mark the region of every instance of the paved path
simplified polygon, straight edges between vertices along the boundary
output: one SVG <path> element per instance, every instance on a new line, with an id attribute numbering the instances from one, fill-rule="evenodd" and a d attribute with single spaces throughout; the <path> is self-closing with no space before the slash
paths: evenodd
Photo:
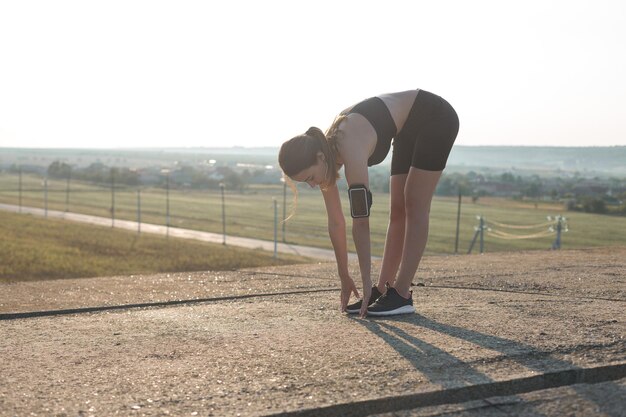
<path id="1" fill-rule="evenodd" d="M 417 314 L 384 319 L 360 319 L 337 312 L 338 287 L 333 263 L 211 272 L 125 276 L 0 284 L 0 416 L 28 415 L 231 416 L 509 416 L 625 416 L 626 403 L 626 247 L 565 251 L 424 257 L 418 276 L 426 286 L 413 288 Z M 350 271 L 358 278 L 358 263 L 350 262 Z"/>
<path id="2" fill-rule="evenodd" d="M 168 234 L 173 237 L 191 239 L 220 244 L 224 243 L 224 236 L 220 234 L 172 227 L 167 228 L 166 226 L 146 223 L 141 223 L 141 232 L 163 235 Z M 138 230 L 138 222 L 118 219 L 114 221 L 110 218 L 61 211 L 47 210 L 47 217 L 58 218 L 73 221 L 136 231 Z M 278 242 L 276 246 L 277 252 L 297 255 L 329 261 L 335 261 L 334 251 L 326 249 Z M 226 245 L 264 250 L 274 252 L 274 242 L 257 239 L 231 236 L 226 235 Z M 22 206 L 21 212 L 41 216 L 46 216 L 45 209 Z M 0 210 L 19 212 L 19 205 L 0 204 Z M 350 252 L 349 259 L 356 260 L 356 254 Z"/>

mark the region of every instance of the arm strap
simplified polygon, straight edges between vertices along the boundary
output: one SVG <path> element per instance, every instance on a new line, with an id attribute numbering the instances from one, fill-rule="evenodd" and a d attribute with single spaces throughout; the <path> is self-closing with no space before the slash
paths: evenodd
<path id="1" fill-rule="evenodd" d="M 349 187 L 348 192 L 350 203 L 350 211 L 352 218 L 369 217 L 372 203 L 372 195 L 365 185 L 361 184 L 354 184 Z"/>

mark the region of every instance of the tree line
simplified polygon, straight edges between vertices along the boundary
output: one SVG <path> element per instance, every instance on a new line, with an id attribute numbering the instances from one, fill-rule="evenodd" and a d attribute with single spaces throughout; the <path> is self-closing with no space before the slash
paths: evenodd
<path id="1" fill-rule="evenodd" d="M 626 179 L 614 178 L 602 178 L 598 177 L 586 178 L 576 174 L 566 177 L 561 176 L 541 177 L 537 175 L 521 176 L 508 172 L 496 174 L 483 174 L 472 171 L 466 173 L 443 174 L 435 194 L 442 196 L 451 196 L 460 194 L 464 196 L 470 196 L 475 200 L 484 196 L 495 196 L 523 200 L 538 200 L 562 202 L 567 210 L 601 214 L 607 214 L 626 215 Z"/>
<path id="2" fill-rule="evenodd" d="M 436 190 L 436 195 L 443 196 L 469 195 L 475 201 L 482 197 L 493 196 L 517 199 L 543 200 L 563 203 L 567 210 L 593 213 L 626 215 L 626 179 L 614 178 L 589 178 L 578 175 L 541 177 L 537 175 L 516 175 L 512 172 L 494 173 L 485 173 L 470 171 L 465 173 L 457 172 L 443 173 Z M 117 184 L 131 187 L 142 186 L 201 189 L 217 189 L 222 185 L 231 190 L 245 192 L 252 184 L 280 184 L 281 175 L 280 170 L 231 166 L 205 166 L 179 165 L 165 170 L 160 167 L 150 167 L 138 169 L 123 167 L 111 167 L 99 162 L 93 163 L 85 167 L 74 167 L 62 161 L 54 161 L 47 168 L 45 173 L 48 177 L 58 179 L 73 179 L 103 185 Z M 371 191 L 389 193 L 389 171 L 387 166 L 376 166 L 369 169 L 369 179 Z M 338 182 L 340 188 L 348 188 L 343 179 Z M 21 168 L 13 165 L 10 170 L 14 172 Z"/>

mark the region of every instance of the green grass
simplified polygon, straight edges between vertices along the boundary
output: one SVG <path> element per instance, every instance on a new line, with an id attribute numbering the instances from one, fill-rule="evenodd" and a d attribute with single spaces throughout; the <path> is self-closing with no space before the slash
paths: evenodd
<path id="1" fill-rule="evenodd" d="M 462 208 L 460 242 L 460 252 L 466 252 L 474 234 L 473 226 L 478 226 L 477 216 L 482 215 L 486 220 L 515 225 L 533 225 L 547 222 L 547 217 L 561 215 L 566 217 L 569 231 L 562 233 L 562 249 L 569 249 L 604 246 L 626 246 L 626 235 L 621 231 L 626 230 L 626 218 L 573 212 L 567 212 L 561 205 L 552 203 L 538 203 L 536 207 L 533 202 L 519 202 L 498 198 L 483 198 L 473 205 L 468 197 L 463 203 Z M 438 233 L 432 234 L 428 244 L 430 249 L 451 247 L 454 243 L 454 234 L 457 205 L 456 199 L 437 199 L 432 206 L 431 225 Z M 549 249 L 555 238 L 554 234 L 547 237 L 523 240 L 504 240 L 493 237 L 488 232 L 485 236 L 485 252 L 545 249 Z M 494 227 L 495 230 L 518 235 L 524 235 L 546 230 L 546 227 L 532 230 L 517 230 L 498 227 Z M 478 249 L 478 241 L 473 250 Z"/>
<path id="2" fill-rule="evenodd" d="M 0 281 L 19 281 L 121 275 L 145 273 L 222 270 L 239 268 L 299 263 L 311 261 L 305 258 L 282 254 L 275 261 L 271 253 L 180 239 L 143 234 L 139 236 L 135 233 L 117 229 L 79 224 L 61 220 L 40 218 L 29 215 L 0 212 Z"/>
<path id="3" fill-rule="evenodd" d="M 494 198 L 482 198 L 475 204 L 468 198 L 463 200 L 458 252 L 466 253 L 478 222 L 475 216 L 482 215 L 489 221 L 520 225 L 545 223 L 547 216 L 565 215 L 568 219 L 569 232 L 563 234 L 562 245 L 563 249 L 599 246 L 626 245 L 626 218 L 565 211 L 562 205 L 550 203 L 515 202 L 511 200 Z M 278 217 L 282 218 L 283 188 L 279 185 L 251 187 L 245 194 L 226 192 L 226 231 L 230 235 L 272 240 L 274 235 L 274 212 L 272 199 L 276 198 L 279 204 Z M 171 190 L 170 195 L 170 222 L 171 226 L 222 233 L 221 195 L 218 190 L 186 191 Z M 322 198 L 318 190 L 309 190 L 302 187 L 299 194 L 296 215 L 286 223 L 286 241 L 290 243 L 331 248 L 326 225 L 326 215 Z M 454 252 L 457 209 L 456 198 L 435 198 L 432 204 L 430 230 L 427 253 L 450 253 Z M 72 181 L 69 210 L 73 212 L 110 217 L 111 192 L 108 188 Z M 382 256 L 388 219 L 389 194 L 375 193 L 371 220 L 372 254 Z M 166 207 L 165 191 L 161 189 L 141 188 L 141 218 L 144 222 L 164 224 Z M 555 236 L 524 240 L 502 240 L 488 235 L 484 237 L 486 252 L 543 249 L 549 249 Z M 115 191 L 116 219 L 137 220 L 137 190 L 125 188 Z M 24 206 L 44 207 L 44 195 L 41 178 L 33 175 L 23 175 L 23 189 L 22 202 Z M 2 174 L 0 178 L 0 203 L 18 204 L 17 175 Z M 48 209 L 65 210 L 65 181 L 52 179 L 48 184 Z M 347 198 L 343 195 L 342 202 L 348 223 L 350 223 Z M 291 191 L 288 189 L 287 204 L 289 214 L 292 198 Z M 279 239 L 282 239 L 282 225 L 278 225 Z M 355 251 L 350 238 L 348 237 L 350 250 Z"/>

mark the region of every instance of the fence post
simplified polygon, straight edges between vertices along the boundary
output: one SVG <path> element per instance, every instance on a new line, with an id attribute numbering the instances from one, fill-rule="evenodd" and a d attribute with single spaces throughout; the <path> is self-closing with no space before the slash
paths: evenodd
<path id="1" fill-rule="evenodd" d="M 480 216 L 476 216 L 479 221 L 479 226 L 475 228 L 475 232 L 469 247 L 467 254 L 470 254 L 479 235 L 480 235 L 481 247 L 480 249 L 482 254 L 483 246 L 483 219 L 482 215 Z"/>
<path id="2" fill-rule="evenodd" d="M 69 211 L 69 207 L 70 189 L 71 169 L 71 166 L 68 172 L 68 175 L 66 185 L 66 197 L 65 212 L 67 212 Z"/>
<path id="3" fill-rule="evenodd" d="M 225 206 L 225 201 L 224 190 L 225 186 L 223 182 L 219 184 L 221 191 L 222 212 L 222 218 L 223 240 L 222 244 L 226 246 L 226 227 Z"/>
<path id="4" fill-rule="evenodd" d="M 18 178 L 18 197 L 19 213 L 23 212 L 22 211 L 22 168 L 20 165 L 19 169 Z"/>
<path id="5" fill-rule="evenodd" d="M 458 202 L 457 217 L 456 230 L 455 247 L 454 254 L 458 254 L 459 237 L 460 225 L 460 221 L 461 207 L 462 197 L 461 190 L 459 187 L 458 196 Z"/>
<path id="6" fill-rule="evenodd" d="M 479 229 L 477 228 L 475 228 L 475 232 L 469 247 L 467 254 L 471 254 L 472 250 L 477 238 L 479 233 Z"/>
<path id="7" fill-rule="evenodd" d="M 141 198 L 140 189 L 138 189 L 137 192 L 137 220 L 138 228 L 137 233 L 140 234 L 141 232 Z"/>
<path id="8" fill-rule="evenodd" d="M 112 221 L 111 225 L 112 229 L 114 227 L 115 219 L 115 171 L 112 167 L 110 171 L 111 175 L 111 210 L 110 208 L 111 213 L 111 217 Z"/>
<path id="9" fill-rule="evenodd" d="M 276 198 L 273 198 L 274 214 L 274 253 L 273 258 L 277 260 L 277 244 L 278 216 L 278 207 Z"/>
<path id="10" fill-rule="evenodd" d="M 48 176 L 44 177 L 43 186 L 44 184 L 44 208 L 45 218 L 49 217 L 48 216 L 48 181 L 47 177 Z"/>
<path id="11" fill-rule="evenodd" d="M 169 170 L 166 170 L 166 237 L 169 237 L 170 217 L 170 206 L 169 193 L 170 183 Z"/>
<path id="12" fill-rule="evenodd" d="M 483 254 L 484 252 L 484 220 L 482 215 L 480 218 L 480 223 L 479 227 L 480 233 L 480 253 Z"/>
<path id="13" fill-rule="evenodd" d="M 283 207 L 282 228 L 282 242 L 286 244 L 286 196 L 287 184 L 286 180 L 282 177 L 283 183 Z"/>
<path id="14" fill-rule="evenodd" d="M 551 249 L 556 250 L 561 248 L 561 242 L 562 222 L 562 216 L 558 215 L 560 216 L 557 216 L 557 224 L 556 228 L 557 234 L 555 241 L 554 241 Z"/>

